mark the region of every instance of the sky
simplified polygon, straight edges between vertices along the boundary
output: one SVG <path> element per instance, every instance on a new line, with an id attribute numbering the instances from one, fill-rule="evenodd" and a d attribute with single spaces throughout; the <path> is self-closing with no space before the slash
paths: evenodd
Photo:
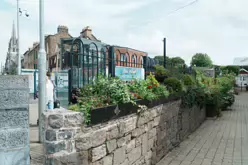
<path id="1" fill-rule="evenodd" d="M 94 35 L 99 39 L 105 43 L 133 48 L 147 52 L 150 57 L 163 54 L 163 38 L 166 37 L 167 41 L 167 56 L 174 57 L 178 56 L 184 59 L 188 65 L 194 53 L 207 53 L 216 65 L 227 65 L 232 64 L 235 57 L 248 57 L 248 12 L 247 8 L 248 4 L 248 0 L 199 0 L 195 3 L 172 14 L 168 14 L 175 10 L 194 1 L 195 0 L 94 0 L 44 0 L 45 6 L 45 34 L 55 34 L 57 30 L 58 25 L 64 25 L 69 28 L 69 32 L 73 37 L 78 37 L 82 29 L 87 26 L 90 26 Z M 39 41 L 39 0 L 19 0 L 21 9 L 28 11 L 29 16 L 27 19 L 24 15 L 20 16 L 20 53 L 23 54 L 34 42 Z M 0 0 L 0 18 L 1 24 L 0 29 L 1 33 L 0 42 L 0 62 L 4 64 L 7 52 L 9 40 L 11 36 L 12 23 L 16 20 L 16 0 Z"/>

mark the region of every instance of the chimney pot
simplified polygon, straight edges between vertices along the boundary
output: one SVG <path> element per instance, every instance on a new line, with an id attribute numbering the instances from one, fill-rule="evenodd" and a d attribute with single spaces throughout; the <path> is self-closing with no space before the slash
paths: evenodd
<path id="1" fill-rule="evenodd" d="M 68 33 L 68 27 L 63 25 L 59 25 L 57 29 L 57 33 Z"/>

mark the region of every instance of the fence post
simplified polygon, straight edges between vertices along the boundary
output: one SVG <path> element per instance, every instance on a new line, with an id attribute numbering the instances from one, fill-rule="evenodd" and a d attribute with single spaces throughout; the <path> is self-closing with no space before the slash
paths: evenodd
<path id="1" fill-rule="evenodd" d="M 164 53 L 163 51 L 164 59 L 164 68 L 166 68 L 166 39 L 165 37 L 163 41 L 164 45 Z"/>
<path id="2" fill-rule="evenodd" d="M 108 63 L 109 67 L 109 75 L 112 75 L 110 76 L 115 77 L 115 61 L 114 52 L 114 48 L 112 45 L 109 50 L 109 61 L 108 59 L 109 65 Z"/>
<path id="3" fill-rule="evenodd" d="M 37 91 L 36 86 L 36 70 L 33 72 L 34 76 L 33 74 L 34 82 L 34 99 L 36 99 L 36 95 Z"/>
<path id="4" fill-rule="evenodd" d="M 147 65 L 148 60 L 147 62 L 148 57 L 146 56 L 144 56 L 143 59 L 143 67 L 145 71 L 144 70 L 145 74 L 145 79 L 146 79 Z"/>
<path id="5" fill-rule="evenodd" d="M 68 84 L 68 99 L 69 105 L 71 103 L 72 95 L 72 69 L 69 69 L 68 72 L 68 81 L 69 79 Z"/>
<path id="6" fill-rule="evenodd" d="M 72 53 L 70 53 L 69 60 L 70 65 L 70 69 L 68 71 L 68 96 L 69 98 L 68 97 L 69 105 L 71 103 L 72 95 L 72 91 L 73 77 L 73 57 Z"/>

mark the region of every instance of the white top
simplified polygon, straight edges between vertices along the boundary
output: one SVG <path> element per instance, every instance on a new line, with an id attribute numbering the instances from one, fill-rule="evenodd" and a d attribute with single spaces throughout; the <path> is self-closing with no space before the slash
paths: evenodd
<path id="1" fill-rule="evenodd" d="M 52 80 L 48 80 L 48 82 L 46 84 L 46 104 L 48 104 L 50 100 L 53 104 L 54 100 L 54 96 L 53 98 L 54 93 L 53 95 L 54 87 L 54 86 L 52 82 L 50 81 Z"/>

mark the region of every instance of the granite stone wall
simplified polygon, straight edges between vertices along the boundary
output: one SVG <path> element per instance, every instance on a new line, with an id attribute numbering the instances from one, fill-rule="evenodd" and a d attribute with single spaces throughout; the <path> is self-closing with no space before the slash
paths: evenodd
<path id="1" fill-rule="evenodd" d="M 29 108 L 28 110 L 29 104 L 29 92 L 28 77 L 24 76 L 0 76 L 0 164 L 9 165 L 29 165 L 30 158 L 29 155 Z"/>
<path id="2" fill-rule="evenodd" d="M 56 165 L 75 165 L 79 164 L 88 165 L 151 165 L 155 164 L 165 156 L 170 150 L 179 145 L 181 141 L 198 128 L 205 119 L 205 110 L 198 107 L 196 107 L 185 109 L 180 107 L 182 101 L 175 101 L 149 109 L 144 109 L 138 114 L 133 114 L 128 116 L 90 127 L 86 127 L 81 123 L 83 118 L 79 113 L 69 111 L 59 112 L 47 112 L 45 115 L 45 121 L 47 124 L 45 129 L 46 141 L 46 158 L 47 164 Z"/>

